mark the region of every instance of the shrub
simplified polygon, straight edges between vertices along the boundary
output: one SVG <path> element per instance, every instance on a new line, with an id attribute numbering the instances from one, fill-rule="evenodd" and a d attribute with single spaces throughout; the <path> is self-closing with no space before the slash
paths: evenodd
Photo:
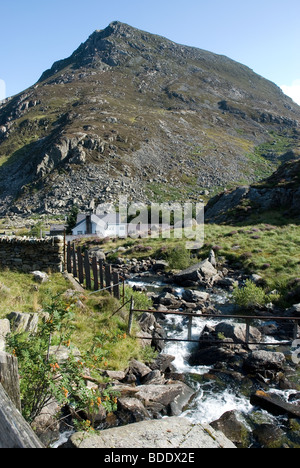
<path id="1" fill-rule="evenodd" d="M 174 248 L 169 249 L 162 255 L 164 259 L 168 262 L 171 269 L 180 270 L 181 270 L 185 269 L 189 267 L 191 263 L 191 259 L 190 250 L 188 250 L 183 246 L 179 246 Z"/>
<path id="2" fill-rule="evenodd" d="M 80 360 L 72 355 L 70 339 L 74 330 L 73 322 L 74 318 L 73 305 L 65 302 L 55 297 L 45 310 L 46 313 L 36 333 L 20 333 L 12 334 L 7 338 L 8 351 L 17 357 L 19 366 L 22 413 L 25 419 L 30 423 L 37 417 L 50 400 L 54 398 L 63 406 L 68 405 L 77 414 L 84 410 L 88 415 L 95 413 L 100 405 L 104 406 L 107 411 L 114 411 L 117 406 L 116 394 L 108 387 L 104 389 L 91 390 L 85 385 L 84 374 L 98 362 L 104 364 L 107 356 L 103 346 L 105 337 L 101 336 L 92 343 L 89 351 L 81 355 Z M 63 345 L 70 348 L 69 358 L 63 362 L 58 363 L 56 356 L 50 354 L 50 346 L 55 343 L 58 348 Z"/>
<path id="3" fill-rule="evenodd" d="M 264 290 L 260 287 L 256 286 L 256 284 L 249 280 L 246 280 L 244 287 L 240 288 L 236 286 L 233 292 L 233 300 L 235 304 L 241 307 L 248 309 L 253 309 L 257 307 L 265 305 L 268 301 L 268 298 Z"/>

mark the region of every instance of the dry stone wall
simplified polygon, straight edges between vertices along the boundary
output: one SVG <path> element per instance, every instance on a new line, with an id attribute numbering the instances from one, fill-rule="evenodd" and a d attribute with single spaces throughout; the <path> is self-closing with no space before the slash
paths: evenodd
<path id="1" fill-rule="evenodd" d="M 20 270 L 26 272 L 37 270 L 53 272 L 59 272 L 63 271 L 64 257 L 64 239 L 61 235 L 56 237 L 50 237 L 43 239 L 34 239 L 15 237 L 0 237 L 0 267 Z"/>

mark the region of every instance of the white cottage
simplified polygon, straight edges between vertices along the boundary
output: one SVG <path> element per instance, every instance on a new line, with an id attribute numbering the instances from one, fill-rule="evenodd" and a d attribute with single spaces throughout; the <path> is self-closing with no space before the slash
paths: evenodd
<path id="1" fill-rule="evenodd" d="M 72 231 L 72 235 L 76 236 L 83 235 L 97 235 L 101 237 L 127 237 L 127 223 L 120 223 L 120 217 L 118 213 L 111 213 L 99 215 L 94 214 L 79 214 L 77 217 L 77 222 L 75 226 Z"/>

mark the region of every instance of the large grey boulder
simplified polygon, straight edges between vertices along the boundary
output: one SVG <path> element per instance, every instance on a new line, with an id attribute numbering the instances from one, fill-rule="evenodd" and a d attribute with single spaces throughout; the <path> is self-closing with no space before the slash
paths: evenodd
<path id="1" fill-rule="evenodd" d="M 206 292 L 195 290 L 185 289 L 182 295 L 182 299 L 186 301 L 187 302 L 204 302 L 208 300 L 209 298 L 209 294 Z"/>
<path id="2" fill-rule="evenodd" d="M 232 324 L 226 322 L 222 322 L 215 327 L 215 333 L 224 335 L 227 338 L 231 338 L 234 343 L 246 344 L 246 324 L 240 324 L 236 323 Z M 249 326 L 249 338 L 251 343 L 258 343 L 262 340 L 262 336 L 259 330 L 255 327 Z"/>
<path id="3" fill-rule="evenodd" d="M 268 351 L 262 350 L 257 350 L 252 352 L 244 363 L 244 367 L 250 372 L 263 372 L 269 370 L 275 371 L 279 371 L 283 370 L 285 362 L 285 357 L 283 353 L 279 352 Z"/>
<path id="4" fill-rule="evenodd" d="M 200 448 L 236 448 L 234 444 L 225 437 L 221 432 L 214 430 L 211 426 L 195 423 L 185 418 L 177 417 L 170 417 L 157 420 L 144 421 L 129 425 L 105 430 L 94 435 L 90 435 L 85 433 L 75 433 L 71 438 L 71 442 L 75 448 L 112 448 L 116 449 L 121 448 L 166 448 L 170 449 L 189 448 L 195 449 Z"/>
<path id="5" fill-rule="evenodd" d="M 195 391 L 182 382 L 176 382 L 175 384 L 161 385 L 152 384 L 139 386 L 135 397 L 142 401 L 147 410 L 155 416 L 160 414 L 164 415 L 169 414 L 175 416 L 179 415 L 195 394 Z"/>
<path id="6" fill-rule="evenodd" d="M 219 277 L 218 273 L 214 266 L 210 263 L 208 259 L 206 259 L 174 275 L 173 279 L 176 284 L 183 285 L 191 283 L 199 283 L 199 282 L 203 284 L 212 286 L 213 284 Z"/>

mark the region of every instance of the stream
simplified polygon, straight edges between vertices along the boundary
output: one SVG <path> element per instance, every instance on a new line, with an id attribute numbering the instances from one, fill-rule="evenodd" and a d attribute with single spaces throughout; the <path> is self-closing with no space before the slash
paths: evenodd
<path id="1" fill-rule="evenodd" d="M 213 373 L 209 379 L 211 367 L 190 365 L 188 359 L 193 349 L 197 348 L 197 343 L 167 341 L 162 353 L 172 355 L 176 357 L 172 363 L 175 367 L 177 372 L 185 375 L 186 383 L 194 389 L 196 394 L 189 406 L 180 416 L 191 419 L 195 423 L 209 424 L 219 419 L 225 412 L 236 411 L 247 427 L 249 418 L 255 412 L 255 418 L 263 424 L 275 426 L 282 429 L 288 421 L 284 415 L 276 417 L 261 409 L 254 408 L 250 402 L 249 395 L 243 395 L 241 382 L 235 382 L 230 378 L 228 383 L 219 381 Z M 162 322 L 168 338 L 187 339 L 187 332 L 186 317 L 167 315 L 166 319 Z M 219 288 L 210 290 L 210 302 L 225 315 L 233 315 L 233 307 L 230 292 Z M 170 285 L 141 276 L 130 279 L 128 283 L 131 287 L 135 285 L 145 288 L 150 292 L 160 293 L 164 287 Z M 197 340 L 206 325 L 215 326 L 224 320 L 219 316 L 211 318 L 193 318 L 192 339 Z M 284 401 L 288 402 L 289 396 L 298 392 L 294 390 L 281 390 L 275 386 L 268 390 L 281 397 Z M 184 289 L 173 285 L 176 295 L 180 298 Z M 272 347 L 271 349 L 288 353 L 288 348 L 282 348 Z M 234 323 L 236 319 L 226 319 L 227 323 Z M 274 339 L 266 337 L 266 341 L 271 340 L 274 344 Z"/>
<path id="2" fill-rule="evenodd" d="M 188 358 L 193 348 L 197 347 L 197 343 L 183 341 L 179 342 L 167 341 L 163 353 L 175 356 L 175 360 L 171 363 L 176 367 L 176 372 L 188 375 L 189 384 L 196 390 L 196 396 L 193 400 L 191 407 L 186 410 L 182 415 L 191 419 L 196 422 L 205 423 L 209 423 L 217 419 L 227 411 L 236 410 L 246 413 L 250 412 L 253 408 L 248 399 L 242 396 L 232 388 L 226 389 L 219 389 L 211 381 L 203 385 L 198 382 L 198 376 L 209 373 L 210 367 L 206 366 L 193 366 L 189 364 Z M 168 315 L 164 322 L 164 326 L 168 338 L 175 339 L 187 339 L 187 327 L 185 323 L 185 317 Z M 216 318 L 209 319 L 193 318 L 192 335 L 192 340 L 198 340 L 201 333 L 206 325 L 211 326 L 215 326 L 223 320 L 216 316 Z M 160 282 L 147 282 L 147 278 L 135 278 L 127 282 L 129 286 L 133 287 L 134 285 L 146 288 L 149 291 L 154 291 L 158 293 L 166 286 L 171 286 Z M 216 307 L 230 305 L 230 295 L 225 291 L 219 289 L 217 293 L 210 294 L 210 298 L 212 302 Z M 175 291 L 179 298 L 182 296 L 183 288 L 175 286 Z M 233 319 L 227 319 L 228 323 L 233 322 Z"/>
<path id="3" fill-rule="evenodd" d="M 250 394 L 253 389 L 246 378 L 235 377 L 234 373 L 228 372 L 228 380 L 225 372 L 220 372 L 222 379 L 212 366 L 190 365 L 189 358 L 192 352 L 198 347 L 197 342 L 205 326 L 215 327 L 219 323 L 223 322 L 226 315 L 234 315 L 235 308 L 232 302 L 230 293 L 227 289 L 215 288 L 207 289 L 210 304 L 222 312 L 222 318 L 219 314 L 211 318 L 193 317 L 191 338 L 196 342 L 178 341 L 166 341 L 162 354 L 172 355 L 176 358 L 172 363 L 176 373 L 184 375 L 185 381 L 195 392 L 195 397 L 179 416 L 188 418 L 195 423 L 210 424 L 218 419 L 226 412 L 233 411 L 237 414 L 238 418 L 249 431 L 253 430 L 253 423 L 255 419 L 254 425 L 264 427 L 274 432 L 279 431 L 285 436 L 289 422 L 287 416 L 274 416 L 264 410 L 253 407 L 250 401 Z M 126 280 L 126 284 L 131 287 L 137 287 L 149 293 L 160 294 L 165 287 L 172 288 L 173 294 L 180 299 L 185 289 L 169 283 L 164 283 L 160 276 L 149 276 L 140 272 L 137 276 L 132 276 Z M 183 316 L 167 314 L 165 320 L 159 321 L 167 334 L 167 338 L 187 340 L 187 318 Z M 289 397 L 299 392 L 295 390 L 283 390 L 271 384 L 267 391 L 274 393 L 288 403 Z M 72 431 L 61 434 L 60 440 L 53 444 L 51 448 L 56 448 L 67 441 Z M 285 348 L 277 341 L 279 348 L 275 346 L 268 348 L 288 354 L 290 350 L 286 347 Z M 258 444 L 250 439 L 247 448 L 259 448 L 264 447 L 264 443 Z M 238 319 L 228 318 L 227 323 L 239 323 Z M 265 341 L 274 343 L 275 339 L 266 336 Z M 265 322 L 261 319 L 260 324 Z M 262 388 L 258 385 L 257 389 Z"/>

